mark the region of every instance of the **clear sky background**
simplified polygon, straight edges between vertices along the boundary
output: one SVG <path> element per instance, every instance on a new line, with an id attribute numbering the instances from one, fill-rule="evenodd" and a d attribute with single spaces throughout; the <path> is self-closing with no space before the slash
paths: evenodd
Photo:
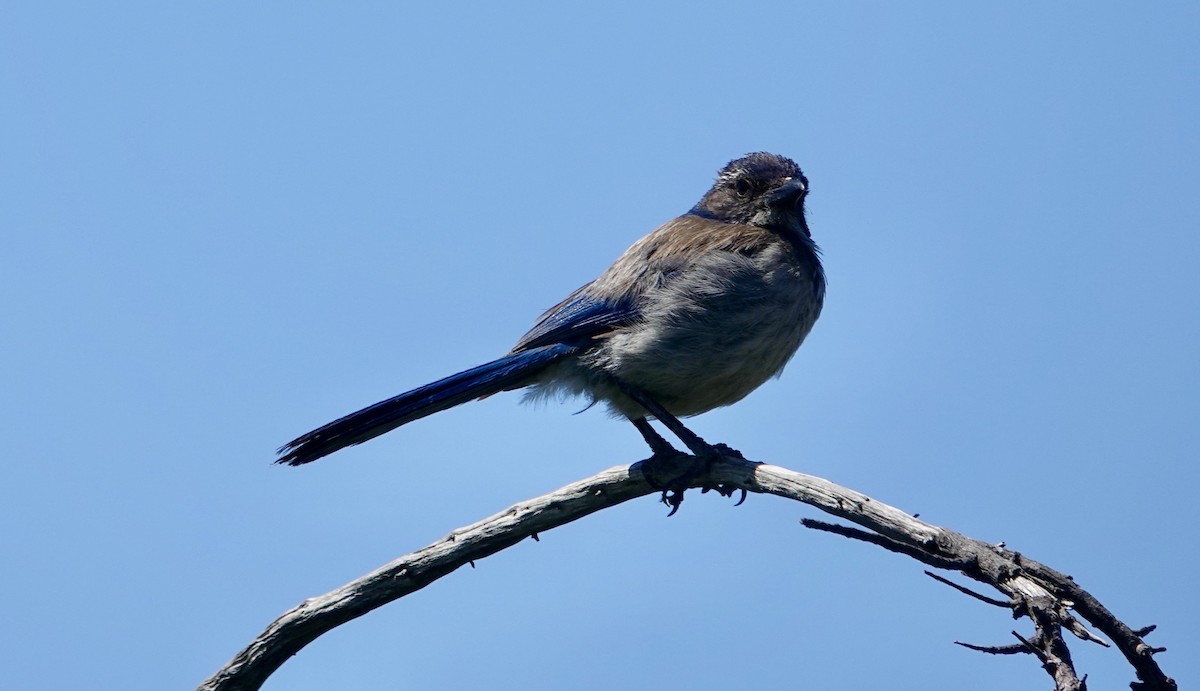
<path id="1" fill-rule="evenodd" d="M 635 429 L 578 403 L 526 407 L 511 393 L 442 413 L 303 469 L 272 466 L 276 446 L 339 415 L 503 353 L 549 305 L 597 274 L 637 237 L 693 205 L 726 161 L 756 149 L 793 156 L 811 178 L 810 226 L 825 255 L 830 290 L 821 322 L 782 376 L 737 405 L 692 420 L 696 432 L 763 460 L 827 478 L 972 536 L 1008 545 L 1074 576 L 1131 626 L 1157 623 L 1162 665 L 1187 688 L 1200 682 L 1196 469 L 1200 424 L 1200 6 L 1195 3 L 674 3 L 530 4 L 394 3 L 10 3 L 0 24 L 0 271 L 3 476 L 0 486 L 5 688 L 193 688 L 285 610 L 508 505 L 647 454 Z M 525 542 L 320 638 L 279 670 L 267 689 L 558 688 L 1048 689 L 1050 681 L 1032 659 L 992 658 L 953 646 L 953 640 L 1005 645 L 1030 626 L 929 580 L 914 561 L 799 526 L 815 509 L 758 495 L 743 504 L 694 492 L 675 518 L 647 497 Z M 1077 661 L 1096 689 L 1125 689 L 1133 674 L 1116 652 L 1075 642 Z"/>

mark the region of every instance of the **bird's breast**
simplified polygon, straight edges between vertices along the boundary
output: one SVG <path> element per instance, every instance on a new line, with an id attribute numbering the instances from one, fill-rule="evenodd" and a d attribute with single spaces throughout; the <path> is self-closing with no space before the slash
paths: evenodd
<path id="1" fill-rule="evenodd" d="M 639 387 L 678 416 L 689 416 L 736 402 L 783 369 L 811 329 L 821 310 L 824 281 L 814 254 L 811 262 L 798 261 L 794 249 L 782 241 L 765 246 L 756 253 L 711 252 L 695 258 L 641 300 L 641 320 L 635 325 L 612 335 L 597 350 L 592 362 L 614 377 Z M 626 415 L 629 403 L 604 396 Z"/>

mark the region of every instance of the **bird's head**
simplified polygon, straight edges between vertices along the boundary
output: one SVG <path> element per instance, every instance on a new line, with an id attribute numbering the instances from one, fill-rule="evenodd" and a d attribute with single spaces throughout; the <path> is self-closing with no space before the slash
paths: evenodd
<path id="1" fill-rule="evenodd" d="M 808 193 L 808 181 L 797 164 L 789 158 L 765 152 L 747 154 L 727 164 L 720 172 L 713 186 L 692 210 L 694 214 L 724 222 L 750 224 L 782 232 L 796 232 L 806 239 L 811 237 L 805 218 L 804 203 Z"/>

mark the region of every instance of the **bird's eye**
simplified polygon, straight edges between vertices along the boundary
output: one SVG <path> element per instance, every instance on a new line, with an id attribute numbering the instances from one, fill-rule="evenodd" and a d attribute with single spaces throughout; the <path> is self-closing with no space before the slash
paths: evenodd
<path id="1" fill-rule="evenodd" d="M 746 178 L 740 178 L 735 181 L 734 189 L 738 197 L 745 198 L 749 196 L 753 188 L 752 184 Z"/>

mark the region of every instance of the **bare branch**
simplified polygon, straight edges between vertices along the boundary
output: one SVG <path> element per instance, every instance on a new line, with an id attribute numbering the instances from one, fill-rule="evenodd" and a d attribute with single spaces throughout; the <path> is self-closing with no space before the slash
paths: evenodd
<path id="1" fill-rule="evenodd" d="M 955 644 L 975 651 L 996 655 L 1033 654 L 1025 643 L 1020 644 L 1003 646 L 985 646 L 955 641 Z"/>
<path id="2" fill-rule="evenodd" d="M 989 597 L 976 592 L 929 571 L 924 571 L 926 575 L 962 593 L 986 603 L 999 607 L 1006 608 L 1012 608 L 1012 603 Z"/>
<path id="3" fill-rule="evenodd" d="M 929 525 L 899 510 L 823 480 L 774 466 L 761 465 L 740 484 L 734 477 L 746 471 L 722 462 L 713 473 L 720 481 L 746 487 L 751 491 L 769 492 L 808 503 L 931 556 L 959 563 L 956 569 L 970 578 L 993 586 L 1022 603 L 1065 602 L 1086 620 L 1110 638 L 1134 669 L 1138 679 L 1134 688 L 1158 691 L 1175 691 L 1177 682 L 1164 674 L 1152 655 L 1162 650 L 1149 646 L 1133 630 L 1118 619 L 1070 577 L 1000 545 L 990 545 L 950 530 Z"/>
<path id="4" fill-rule="evenodd" d="M 1086 682 L 1077 678 L 1060 628 L 1064 626 L 1086 640 L 1104 642 L 1086 630 L 1068 611 L 1069 607 L 1110 637 L 1135 670 L 1139 681 L 1131 686 L 1149 691 L 1175 691 L 1176 683 L 1164 674 L 1152 656 L 1163 648 L 1152 648 L 1140 639 L 1154 628 L 1130 629 L 1068 577 L 1002 546 L 990 545 L 926 523 L 898 509 L 828 481 L 778 467 L 727 456 L 714 461 L 693 479 L 692 486 L 767 493 L 799 501 L 861 526 L 864 530 L 806 519 L 806 526 L 878 545 L 938 568 L 957 571 L 975 580 L 993 586 L 1011 598 L 1010 604 L 955 588 L 989 602 L 1012 608 L 1017 616 L 1030 616 L 1038 633 L 1018 647 L 963 646 L 996 654 L 1026 651 L 1036 653 L 1060 690 L 1085 691 Z M 325 632 L 417 590 L 460 568 L 538 534 L 623 502 L 660 491 L 645 479 L 643 463 L 613 468 L 540 497 L 513 506 L 390 563 L 327 594 L 307 600 L 280 617 L 224 667 L 198 687 L 198 691 L 257 690 L 280 665 Z M 676 459 L 655 462 L 654 475 L 680 476 L 694 458 L 682 456 Z"/>
<path id="5" fill-rule="evenodd" d="M 327 594 L 307 600 L 282 615 L 229 663 L 198 687 L 198 691 L 241 691 L 258 689 L 277 668 L 311 642 L 331 629 L 422 588 L 465 565 L 488 556 L 537 534 L 574 521 L 596 511 L 656 492 L 641 475 L 639 464 L 613 468 L 540 497 L 517 504 L 502 512 L 453 532 L 431 545 L 406 555 Z"/>
<path id="6" fill-rule="evenodd" d="M 1056 691 L 1086 691 L 1086 683 L 1077 676 L 1069 650 L 1062 636 L 1056 609 L 1058 604 L 1051 597 L 1041 601 L 1026 603 L 1026 608 L 1035 624 L 1037 635 L 1031 640 L 1025 639 L 1015 632 L 1011 632 L 1036 655 L 1050 675 L 1055 679 Z"/>

